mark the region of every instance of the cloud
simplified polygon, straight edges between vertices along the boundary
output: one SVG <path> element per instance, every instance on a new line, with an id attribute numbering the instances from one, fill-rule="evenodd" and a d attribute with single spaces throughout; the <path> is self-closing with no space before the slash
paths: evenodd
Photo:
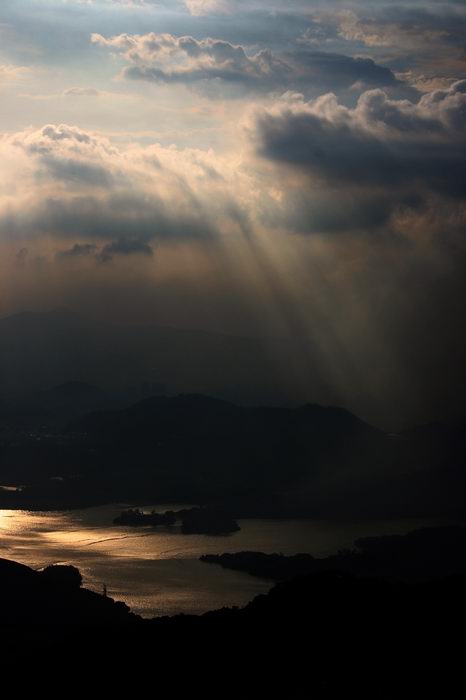
<path id="1" fill-rule="evenodd" d="M 114 255 L 121 255 L 125 256 L 132 255 L 142 255 L 152 257 L 153 255 L 153 250 L 152 246 L 143 240 L 136 238 L 121 238 L 113 242 L 104 246 L 97 255 L 97 260 L 100 262 L 108 262 L 112 260 Z"/>
<path id="2" fill-rule="evenodd" d="M 4 64 L 0 64 L 0 82 L 8 82 L 17 80 L 17 79 L 25 77 L 32 70 L 29 68 L 24 66 L 20 66 Z"/>
<path id="3" fill-rule="evenodd" d="M 63 96 L 68 97 L 97 97 L 103 94 L 101 91 L 94 88 L 73 87 L 68 89 L 63 92 Z"/>
<path id="4" fill-rule="evenodd" d="M 392 215 L 402 210 L 421 213 L 434 196 L 449 201 L 453 211 L 462 212 L 466 193 L 466 81 L 458 81 L 449 88 L 425 94 L 417 103 L 390 99 L 382 90 L 371 90 L 362 94 L 354 108 L 343 106 L 332 93 L 311 102 L 300 101 L 284 102 L 257 114 L 249 130 L 258 154 L 272 162 L 283 165 L 309 179 L 302 187 L 310 192 L 308 211 L 314 209 L 314 218 L 309 212 L 308 227 L 325 228 L 324 219 L 330 229 L 335 228 L 338 217 L 331 207 L 331 197 L 349 205 L 341 218 L 341 229 L 351 229 L 351 222 L 367 219 L 367 224 L 386 224 Z M 317 188 L 329 206 L 328 216 L 324 217 L 321 203 L 311 204 Z"/>
<path id="5" fill-rule="evenodd" d="M 188 36 L 176 37 L 170 34 L 160 34 L 151 33 L 144 35 L 120 35 L 108 39 L 98 34 L 91 35 L 93 43 L 112 48 L 122 53 L 132 65 L 124 70 L 125 77 L 132 79 L 140 79 L 158 82 L 173 82 L 188 83 L 216 79 L 234 82 L 254 83 L 270 79 L 274 80 L 279 73 L 284 78 L 289 71 L 289 67 L 278 59 L 268 50 L 263 50 L 249 58 L 242 46 L 235 46 L 228 42 L 209 38 L 200 41 Z"/>
<path id="6" fill-rule="evenodd" d="M 448 37 L 449 33 L 444 29 L 435 28 L 433 16 L 426 13 L 420 17 L 419 13 L 416 14 L 417 22 L 408 20 L 404 15 L 403 11 L 399 12 L 397 22 L 393 17 L 362 18 L 349 9 L 339 13 L 339 35 L 346 40 L 360 43 L 369 47 L 374 47 L 406 46 L 406 41 L 413 49 L 413 43 L 417 45 L 424 45 L 429 42 L 436 42 Z M 431 19 L 432 26 L 424 20 Z M 424 19 L 423 24 L 419 21 Z"/>
<path id="7" fill-rule="evenodd" d="M 200 16 L 207 15 L 211 13 L 228 13 L 231 8 L 228 0 L 185 0 L 186 7 L 193 16 Z"/>
<path id="8" fill-rule="evenodd" d="M 326 11 L 316 7 L 299 42 L 345 53 L 362 52 L 389 67 L 405 80 L 422 90 L 425 82 L 465 75 L 466 57 L 464 51 L 464 40 L 466 29 L 466 16 L 462 7 L 448 2 L 415 6 L 412 2 L 394 6 L 387 3 L 373 3 L 369 5 L 362 2 L 343 10 L 331 3 Z"/>
<path id="9" fill-rule="evenodd" d="M 16 262 L 18 266 L 24 266 L 26 263 L 28 258 L 29 252 L 27 248 L 21 248 L 16 254 Z"/>
<path id="10" fill-rule="evenodd" d="M 143 239 L 137 238 L 127 238 L 121 237 L 110 243 L 100 246 L 88 243 L 76 243 L 68 249 L 58 251 L 56 255 L 56 260 L 80 260 L 92 257 L 96 261 L 100 263 L 107 263 L 112 261 L 115 255 L 127 256 L 134 255 L 143 255 L 149 257 L 153 256 L 153 247 Z"/>
<path id="11" fill-rule="evenodd" d="M 391 70 L 374 62 L 371 58 L 357 57 L 352 57 L 341 54 L 319 51 L 308 51 L 302 50 L 288 55 L 290 64 L 294 66 L 296 75 L 295 80 L 297 86 L 306 84 L 320 88 L 330 85 L 335 89 L 351 87 L 355 82 L 367 87 L 374 86 L 395 86 L 398 82 Z"/>
<path id="12" fill-rule="evenodd" d="M 71 248 L 61 251 L 57 252 L 57 259 L 65 259 L 80 258 L 87 257 L 96 253 L 98 248 L 95 244 L 91 244 L 87 243 L 83 244 L 75 243 Z"/>
<path id="13" fill-rule="evenodd" d="M 151 254 L 151 243 L 156 240 L 175 241 L 187 240 L 207 243 L 227 234 L 249 236 L 267 227 L 300 232 L 367 231 L 392 226 L 394 222 L 426 219 L 426 211 L 440 213 L 448 200 L 451 204 L 449 215 L 460 226 L 466 189 L 465 128 L 466 81 L 457 81 L 451 87 L 426 93 L 416 102 L 392 99 L 379 89 L 364 91 L 353 108 L 343 104 L 331 93 L 307 102 L 301 93 L 290 92 L 268 109 L 256 109 L 247 129 L 254 149 L 250 156 L 220 157 L 210 150 L 166 148 L 156 144 L 145 147 L 116 147 L 107 137 L 73 126 L 51 124 L 5 136 L 0 141 L 5 186 L 0 191 L 0 236 L 5 239 L 66 239 L 99 248 L 91 252 L 95 255 Z M 78 257 L 91 250 L 78 247 L 65 250 L 64 257 Z"/>
<path id="14" fill-rule="evenodd" d="M 30 163 L 38 166 L 36 172 L 36 179 L 42 179 L 46 181 L 54 180 L 64 186 L 70 185 L 74 186 L 110 188 L 113 184 L 114 178 L 110 164 L 116 153 L 112 148 L 108 140 L 93 135 L 73 126 L 48 124 L 38 131 L 32 130 L 18 133 L 4 139 L 3 144 L 9 144 L 30 157 Z"/>
<path id="15" fill-rule="evenodd" d="M 123 151 L 117 148 L 105 137 L 73 126 L 49 124 L 38 130 L 31 129 L 2 137 L 0 141 L 0 154 L 4 165 L 2 174 L 9 185 L 9 192 L 0 196 L 0 238 L 85 238 L 84 243 L 97 245 L 102 242 L 116 243 L 105 252 L 113 254 L 149 253 L 149 242 L 155 239 L 176 240 L 208 240 L 225 233 L 243 232 L 247 227 L 248 215 L 240 201 L 242 197 L 248 198 L 248 187 L 232 161 L 220 158 L 211 150 L 164 148 L 157 144 L 145 147 L 132 146 Z M 82 248 L 71 249 L 74 255 L 84 252 Z"/>
<path id="16" fill-rule="evenodd" d="M 464 87 L 457 78 L 464 74 L 464 3 L 421 2 L 310 0 L 186 0 L 115 4 L 102 0 L 88 4 L 2 0 L 0 11 L 2 25 L 2 130 L 12 132 L 0 137 L 0 224 L 1 312 L 66 304 L 97 317 L 268 335 L 289 334 L 296 352 L 281 350 L 275 374 L 292 384 L 290 399 L 343 403 L 372 417 L 378 414 L 429 419 L 464 404 L 464 332 L 460 301 L 465 296 Z M 33 56 L 35 66 L 27 100 L 5 81 Z M 186 87 L 209 96 L 240 96 L 245 102 L 209 102 L 187 92 Z M 249 143 L 236 127 L 250 105 L 255 115 L 248 125 Z M 112 92 L 112 77 L 122 69 L 125 79 L 118 96 Z M 405 85 L 415 84 L 426 96 L 402 91 Z M 354 14 L 341 14 L 343 4 Z M 89 46 L 90 32 L 99 32 Z"/>
<path id="17" fill-rule="evenodd" d="M 159 83 L 179 83 L 193 86 L 201 82 L 211 81 L 240 86 L 246 89 L 265 92 L 274 90 L 297 89 L 348 88 L 358 82 L 367 86 L 394 86 L 398 82 L 390 69 L 375 64 L 372 59 L 347 56 L 303 49 L 290 51 L 278 55 L 269 49 L 263 49 L 252 55 L 247 54 L 244 47 L 221 40 L 209 38 L 198 40 L 190 36 L 177 37 L 171 34 L 150 33 L 145 35 L 122 35 L 106 38 L 99 34 L 92 34 L 92 42 L 101 46 L 116 50 L 130 65 L 123 69 L 123 77 L 132 80 L 142 80 Z"/>

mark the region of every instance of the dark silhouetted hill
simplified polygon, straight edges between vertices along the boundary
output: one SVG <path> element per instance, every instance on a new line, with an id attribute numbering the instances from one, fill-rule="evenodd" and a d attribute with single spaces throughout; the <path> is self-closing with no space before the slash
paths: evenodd
<path id="1" fill-rule="evenodd" d="M 417 580 L 425 580 L 456 575 L 466 576 L 466 526 L 445 526 L 419 529 L 404 535 L 385 536 L 357 539 L 353 550 L 340 552 L 325 558 L 316 558 L 308 554 L 298 554 L 290 556 L 252 552 L 226 553 L 219 555 L 203 555 L 200 560 L 207 563 L 220 565 L 224 568 L 247 572 L 251 575 L 278 581 L 289 580 L 300 576 L 336 572 L 364 576 L 374 576 L 388 579 Z"/>
<path id="2" fill-rule="evenodd" d="M 362 700 L 378 700 L 438 697 L 463 697 L 465 690 L 461 633 L 465 623 L 465 578 L 458 576 L 407 584 L 334 573 L 317 574 L 279 583 L 266 595 L 258 596 L 243 609 L 223 609 L 198 616 L 181 616 L 144 620 L 130 615 L 126 607 L 79 587 L 79 578 L 73 573 L 40 573 L 0 559 L 0 647 L 3 662 L 19 684 L 18 666 L 30 673 L 33 661 L 47 670 L 47 677 L 55 680 L 63 669 L 74 668 L 80 683 L 113 690 L 127 681 L 168 685 L 176 698 L 201 688 L 204 698 L 232 697 L 311 698 L 339 700 L 344 697 L 356 697 Z"/>
<path id="3" fill-rule="evenodd" d="M 54 627 L 62 625 L 122 625 L 133 624 L 137 619 L 125 604 L 81 587 L 81 576 L 78 570 L 71 566 L 51 566 L 39 572 L 17 563 L 4 559 L 0 559 L 0 625 L 37 626 Z"/>
<path id="4" fill-rule="evenodd" d="M 376 429 L 342 408 L 307 405 L 299 408 L 243 407 L 202 395 L 191 394 L 174 397 L 154 397 L 122 409 L 93 412 L 72 422 L 67 428 L 53 433 L 15 432 L 0 437 L 0 484 L 22 484 L 22 492 L 0 492 L 0 506 L 38 509 L 74 507 L 114 501 L 149 503 L 193 503 L 230 512 L 235 517 L 302 517 L 361 518 L 446 516 L 460 519 L 466 517 L 466 446 L 464 425 L 450 426 L 434 434 L 428 429 L 393 436 Z"/>

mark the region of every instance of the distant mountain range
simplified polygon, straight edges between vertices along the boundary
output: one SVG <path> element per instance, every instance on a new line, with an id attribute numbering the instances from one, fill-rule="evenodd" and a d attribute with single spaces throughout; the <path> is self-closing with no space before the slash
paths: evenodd
<path id="1" fill-rule="evenodd" d="M 62 508 L 114 501 L 157 503 L 182 502 L 224 508 L 237 517 L 355 517 L 360 518 L 440 516 L 465 517 L 466 469 L 466 432 L 463 425 L 432 425 L 392 436 L 371 426 L 344 409 L 310 404 L 298 408 L 244 407 L 202 395 L 190 394 L 173 397 L 156 396 L 129 406 L 117 406 L 71 418 L 60 429 L 36 431 L 5 431 L 0 442 L 0 484 L 26 486 L 20 491 L 0 492 L 0 507 Z M 106 403 L 107 395 L 91 388 L 76 385 L 44 394 L 48 400 L 66 402 L 71 397 L 83 405 L 91 398 Z"/>
<path id="2" fill-rule="evenodd" d="M 136 400 L 155 393 L 202 392 L 236 400 L 240 395 L 247 400 L 284 399 L 287 391 L 279 381 L 270 358 L 270 348 L 260 339 L 225 335 L 201 331 L 152 326 L 121 326 L 102 323 L 68 311 L 56 311 L 48 313 L 20 313 L 0 320 L 0 395 L 2 399 L 32 403 L 57 403 L 53 396 L 39 396 L 38 392 L 49 392 L 51 387 L 69 386 L 70 382 L 79 388 L 83 384 L 97 385 L 111 395 Z M 157 391 L 149 390 L 156 385 Z"/>
<path id="3" fill-rule="evenodd" d="M 26 313 L 0 319 L 0 484 L 11 488 L 0 492 L 0 507 L 61 508 L 113 501 L 180 502 L 225 508 L 235 516 L 389 517 L 441 515 L 456 517 L 465 513 L 466 474 L 466 426 L 431 424 L 390 436 L 344 409 L 313 404 L 290 407 L 269 349 L 260 340 L 193 331 L 153 327 L 120 327 L 95 321 L 68 312 L 58 311 L 46 314 Z M 250 399 L 241 405 L 227 398 L 238 393 Z"/>

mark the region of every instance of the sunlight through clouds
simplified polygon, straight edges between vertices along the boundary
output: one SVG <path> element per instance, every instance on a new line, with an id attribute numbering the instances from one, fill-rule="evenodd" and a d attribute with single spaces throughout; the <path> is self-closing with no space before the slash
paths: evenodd
<path id="1" fill-rule="evenodd" d="M 0 90 L 3 98 L 0 119 L 0 235 L 3 313 L 31 304 L 50 305 L 56 296 L 76 307 L 98 306 L 97 298 L 129 299 L 119 309 L 137 305 L 146 320 L 287 336 L 296 351 L 296 370 L 278 358 L 275 366 L 296 393 L 303 366 L 310 369 L 305 394 L 354 402 L 365 413 L 375 404 L 374 386 L 414 412 L 412 397 L 443 352 L 432 336 L 432 324 L 439 324 L 435 335 L 453 341 L 458 328 L 447 308 L 464 292 L 465 227 L 465 60 L 466 13 L 461 3 L 373 2 L 358 0 L 345 7 L 339 2 L 245 2 L 241 0 L 42 2 L 5 0 L 0 9 Z M 449 397 L 454 377 L 444 375 L 431 386 L 432 403 Z M 462 334 L 452 354 L 463 348 Z M 183 301 L 190 298 L 189 315 Z"/>

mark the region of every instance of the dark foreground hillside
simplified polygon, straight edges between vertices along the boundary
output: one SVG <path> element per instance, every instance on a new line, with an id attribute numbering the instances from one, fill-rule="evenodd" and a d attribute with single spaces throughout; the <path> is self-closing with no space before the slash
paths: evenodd
<path id="1" fill-rule="evenodd" d="M 0 560 L 0 632 L 2 659 L 10 670 L 38 662 L 53 681 L 65 667 L 79 683 L 89 682 L 92 692 L 105 687 L 107 693 L 127 682 L 144 689 L 149 682 L 159 694 L 165 687 L 172 697 L 259 698 L 361 698 L 374 700 L 408 698 L 464 698 L 464 641 L 466 576 L 436 576 L 407 584 L 378 577 L 360 576 L 331 572 L 316 574 L 278 583 L 269 594 L 259 596 L 243 609 L 225 609 L 201 615 L 145 620 L 131 614 L 125 606 L 81 588 L 79 573 L 70 567 L 55 567 L 39 573 L 5 560 Z"/>
<path id="2" fill-rule="evenodd" d="M 20 626 L 11 627 L 13 617 L 4 610 L 11 605 L 24 604 L 27 593 L 23 588 L 21 601 L 2 598 L 2 659 L 8 664 L 51 661 L 55 664 L 86 664 L 80 671 L 80 677 L 92 681 L 91 674 L 105 665 L 105 683 L 111 688 L 126 679 L 138 684 L 153 682 L 161 687 L 174 685 L 176 698 L 201 692 L 203 697 L 365 698 L 373 700 L 385 698 L 462 697 L 464 648 L 459 634 L 466 624 L 464 601 L 466 578 L 454 577 L 412 585 L 334 574 L 322 574 L 277 584 L 268 595 L 260 596 L 242 610 L 227 609 L 206 614 L 201 617 L 182 616 L 145 621 L 123 614 L 114 607 L 105 621 L 104 601 L 94 607 L 95 620 L 87 615 L 92 608 L 81 607 L 82 620 L 78 621 L 73 604 L 55 592 L 56 600 L 36 615 L 23 616 Z M 43 625 L 46 611 L 50 616 L 50 624 Z"/>

